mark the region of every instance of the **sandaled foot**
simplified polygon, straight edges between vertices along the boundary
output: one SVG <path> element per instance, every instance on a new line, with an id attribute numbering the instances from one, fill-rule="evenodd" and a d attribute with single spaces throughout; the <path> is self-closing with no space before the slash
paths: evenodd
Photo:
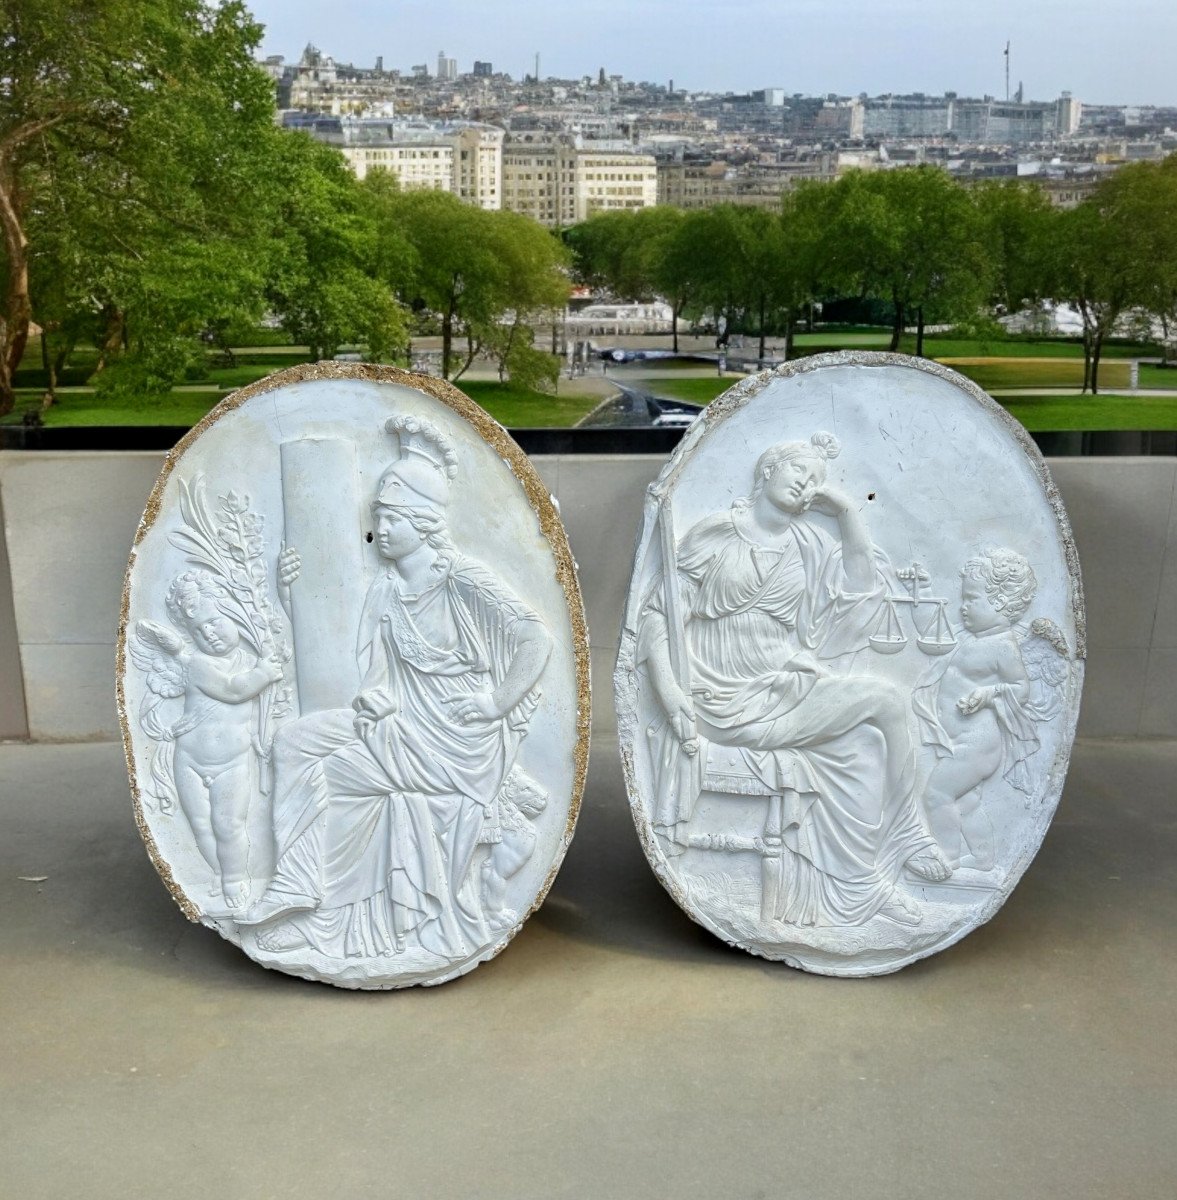
<path id="1" fill-rule="evenodd" d="M 246 911 L 236 916 L 237 923 L 243 925 L 259 925 L 267 923 L 279 917 L 289 917 L 298 913 L 310 911 L 315 907 L 309 900 L 304 903 L 298 903 L 266 894 Z"/>
<path id="2" fill-rule="evenodd" d="M 248 904 L 249 899 L 250 887 L 248 880 L 242 880 L 234 883 L 225 882 L 223 892 L 225 901 L 229 909 L 235 911 L 244 910 Z"/>
<path id="3" fill-rule="evenodd" d="M 894 888 L 889 898 L 880 910 L 880 914 L 900 924 L 910 926 L 918 925 L 922 921 L 922 916 L 919 910 L 911 900 Z"/>
<path id="4" fill-rule="evenodd" d="M 907 869 L 919 877 L 932 882 L 941 882 L 949 878 L 952 873 L 952 869 L 938 850 L 932 846 L 911 856 L 906 863 Z"/>
<path id="5" fill-rule="evenodd" d="M 259 949 L 272 953 L 280 953 L 295 950 L 308 944 L 306 937 L 293 923 L 287 922 L 268 928 L 259 930 L 256 935 L 256 942 Z"/>

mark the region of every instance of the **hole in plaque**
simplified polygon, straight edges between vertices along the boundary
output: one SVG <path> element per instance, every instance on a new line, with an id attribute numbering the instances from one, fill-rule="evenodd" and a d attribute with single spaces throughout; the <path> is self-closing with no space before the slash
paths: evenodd
<path id="1" fill-rule="evenodd" d="M 876 498 L 876 492 L 869 492 L 867 498 L 868 501 L 873 502 Z M 369 540 L 371 540 L 371 536 L 369 534 Z"/>
<path id="2" fill-rule="evenodd" d="M 365 534 L 365 541 L 369 544 L 373 543 L 374 538 L 373 533 L 370 531 Z"/>

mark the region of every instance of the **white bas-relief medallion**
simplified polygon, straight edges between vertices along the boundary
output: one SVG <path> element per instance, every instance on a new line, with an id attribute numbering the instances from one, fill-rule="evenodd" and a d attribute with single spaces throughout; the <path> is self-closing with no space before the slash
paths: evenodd
<path id="1" fill-rule="evenodd" d="M 449 386 L 391 369 L 318 365 L 275 376 L 229 399 L 171 455 L 143 518 L 128 571 L 120 643 L 120 703 L 137 818 L 154 861 L 186 914 L 211 926 L 267 967 L 348 987 L 385 988 L 438 983 L 464 973 L 500 951 L 547 890 L 571 837 L 584 777 L 588 715 L 587 644 L 573 565 L 553 503 L 517 446 L 475 405 Z"/>
<path id="2" fill-rule="evenodd" d="M 648 496 L 621 639 L 615 687 L 622 752 L 635 822 L 657 876 L 687 913 L 726 941 L 757 954 L 828 975 L 865 975 L 889 972 L 951 944 L 996 913 L 1034 856 L 1058 802 L 1075 728 L 1083 670 L 1084 637 L 1081 586 L 1067 520 L 1043 462 L 1024 431 L 967 380 L 932 364 L 890 354 L 824 355 L 739 384 L 711 406 L 689 432 Z"/>

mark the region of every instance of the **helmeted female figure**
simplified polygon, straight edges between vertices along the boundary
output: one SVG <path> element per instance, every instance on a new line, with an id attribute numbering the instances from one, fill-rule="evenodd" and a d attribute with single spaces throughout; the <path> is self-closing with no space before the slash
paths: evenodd
<path id="1" fill-rule="evenodd" d="M 447 439 L 426 420 L 397 416 L 385 426 L 397 439 L 399 455 L 380 479 L 372 505 L 374 539 L 383 565 L 368 591 L 356 639 L 362 683 L 350 709 L 311 713 L 283 727 L 275 742 L 274 828 L 278 854 L 276 876 L 243 923 L 258 924 L 258 946 L 277 953 L 309 945 L 332 957 L 393 955 L 415 944 L 446 959 L 460 960 L 485 945 L 490 936 L 480 905 L 478 872 L 471 869 L 481 833 L 539 700 L 538 683 L 551 648 L 544 624 L 487 568 L 462 554 L 450 540 L 445 511 L 459 461 Z"/>

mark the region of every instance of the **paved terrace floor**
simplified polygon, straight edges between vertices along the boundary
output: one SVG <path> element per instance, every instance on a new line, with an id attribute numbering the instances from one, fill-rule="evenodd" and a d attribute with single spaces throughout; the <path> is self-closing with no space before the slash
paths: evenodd
<path id="1" fill-rule="evenodd" d="M 953 949 L 889 977 L 853 982 L 812 977 L 729 950 L 682 916 L 646 869 L 625 806 L 615 744 L 598 738 L 581 827 L 548 902 L 500 958 L 444 988 L 387 994 L 348 993 L 266 972 L 208 930 L 186 924 L 151 869 L 133 826 L 119 746 L 0 746 L 0 907 L 3 935 L 0 1195 L 245 1200 L 261 1197 L 703 1198 L 800 1197 L 1171 1200 L 1177 1179 L 1177 989 L 1174 788 L 1177 742 L 1084 742 L 1078 746 L 1059 815 L 1028 875 L 997 918 Z"/>

